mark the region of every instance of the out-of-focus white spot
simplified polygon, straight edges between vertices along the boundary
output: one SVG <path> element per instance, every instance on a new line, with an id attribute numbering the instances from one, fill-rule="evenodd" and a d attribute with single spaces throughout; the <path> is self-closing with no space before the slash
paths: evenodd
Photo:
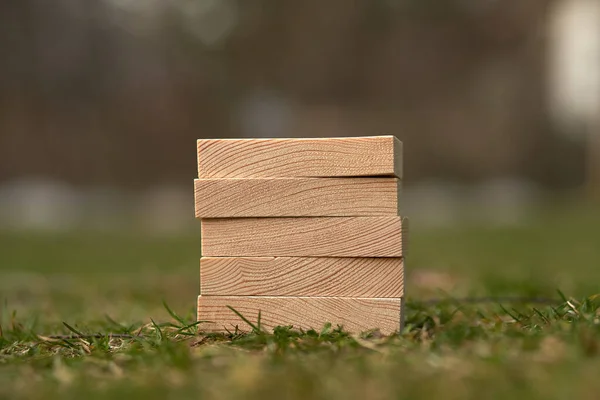
<path id="1" fill-rule="evenodd" d="M 189 31 L 207 46 L 214 46 L 220 44 L 229 36 L 236 26 L 239 18 L 239 12 L 237 4 L 232 0 L 182 0 L 175 3 L 180 12 Z"/>
<path id="2" fill-rule="evenodd" d="M 148 233 L 159 234 L 170 234 L 184 231 L 191 226 L 198 225 L 194 212 L 194 200 L 193 189 L 187 190 L 183 190 L 177 187 L 161 186 L 157 186 L 142 193 L 136 197 L 136 206 L 135 211 L 137 223 L 135 223 Z"/>
<path id="3" fill-rule="evenodd" d="M 158 0 L 107 0 L 109 4 L 121 9 L 132 12 L 143 13 L 151 12 L 155 10 L 159 9 L 170 1 Z"/>
<path id="4" fill-rule="evenodd" d="M 42 230 L 63 230 L 75 228 L 83 213 L 81 196 L 69 186 L 58 182 L 43 180 L 30 179 L 12 182 L 0 187 L 0 227 L 9 228 L 20 228 Z"/>
<path id="5" fill-rule="evenodd" d="M 194 231 L 199 225 L 194 214 L 194 196 L 191 187 L 157 186 L 141 192 L 131 193 L 103 187 L 79 189 L 55 181 L 35 180 L 21 180 L 0 185 L 0 229 L 57 231 L 83 229 L 87 230 L 140 229 L 146 234 L 170 235 Z M 402 194 L 401 214 L 410 217 L 412 227 L 419 229 L 452 226 L 466 222 L 476 222 L 491 225 L 517 225 L 526 224 L 542 195 L 536 186 L 529 182 L 510 179 L 502 179 L 474 185 L 459 185 L 441 181 L 429 181 L 405 187 Z"/>
<path id="6" fill-rule="evenodd" d="M 404 189 L 402 193 L 402 207 L 401 214 L 408 216 L 411 221 L 411 226 L 422 227 L 438 227 L 455 225 L 466 222 L 482 223 L 494 226 L 516 226 L 527 224 L 535 208 L 539 203 L 543 195 L 538 187 L 530 182 L 517 179 L 506 178 L 486 181 L 476 185 L 459 185 L 441 181 L 434 181 L 422 182 Z"/>
<path id="7" fill-rule="evenodd" d="M 485 181 L 471 190 L 470 199 L 468 210 L 472 213 L 474 218 L 482 220 L 491 225 L 519 225 L 527 223 L 533 211 L 541 199 L 542 195 L 539 190 L 533 183 L 517 179 L 505 178 Z"/>
<path id="8" fill-rule="evenodd" d="M 549 79 L 551 111 L 557 123 L 564 127 L 589 123 L 600 111 L 600 0 L 563 0 L 555 3 L 549 23 Z"/>

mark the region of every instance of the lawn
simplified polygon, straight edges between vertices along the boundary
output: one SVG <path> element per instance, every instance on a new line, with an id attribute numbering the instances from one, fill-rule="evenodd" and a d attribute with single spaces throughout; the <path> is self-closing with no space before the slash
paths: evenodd
<path id="1" fill-rule="evenodd" d="M 110 397 L 178 399 L 192 396 L 208 398 L 365 399 L 564 398 L 597 399 L 600 392 L 600 298 L 594 296 L 600 292 L 600 208 L 574 205 L 545 208 L 518 226 L 500 227 L 472 224 L 436 229 L 419 229 L 418 221 L 413 220 L 407 264 L 407 327 L 397 335 L 385 337 L 373 331 L 353 336 L 335 327 L 324 326 L 310 332 L 298 332 L 285 326 L 266 333 L 259 327 L 250 334 L 203 335 L 201 325 L 194 325 L 195 302 L 198 291 L 199 231 L 176 237 L 154 236 L 138 232 L 0 233 L 0 398 L 87 399 Z M 244 316 L 254 322 L 257 316 Z"/>

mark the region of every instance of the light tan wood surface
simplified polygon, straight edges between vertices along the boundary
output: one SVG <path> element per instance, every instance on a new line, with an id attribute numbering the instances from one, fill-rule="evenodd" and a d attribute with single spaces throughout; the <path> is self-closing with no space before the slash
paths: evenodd
<path id="1" fill-rule="evenodd" d="M 293 296 L 391 298 L 399 298 L 403 296 L 404 281 L 403 260 L 399 258 L 329 258 L 293 257 L 206 257 L 201 259 L 200 266 L 201 294 L 215 296 Z"/>
<path id="2" fill-rule="evenodd" d="M 316 217 L 314 218 L 254 218 L 208 219 L 201 220 L 201 248 L 202 256 L 211 257 L 250 257 L 279 256 L 302 257 L 402 257 L 402 217 Z"/>
<path id="3" fill-rule="evenodd" d="M 383 334 L 390 334 L 400 329 L 401 325 L 402 299 L 383 299 L 295 297 L 250 297 L 198 296 L 198 321 L 211 321 L 199 324 L 199 329 L 203 331 L 224 331 L 227 327 L 231 332 L 237 325 L 241 331 L 248 331 L 252 328 L 226 306 L 230 306 L 256 325 L 259 309 L 261 313 L 261 324 L 267 331 L 278 325 L 291 325 L 296 329 L 311 329 L 320 330 L 326 322 L 330 322 L 334 328 L 339 324 L 343 326 L 345 330 L 356 333 L 378 328 Z"/>
<path id="4" fill-rule="evenodd" d="M 402 143 L 393 136 L 374 136 L 369 137 L 335 138 L 263 139 L 202 139 L 197 141 L 198 169 L 198 178 L 239 178 L 262 177 L 333 177 L 366 176 L 391 176 L 402 177 Z"/>
<path id="5" fill-rule="evenodd" d="M 256 179 L 195 179 L 195 214 L 197 218 L 260 217 L 348 216 L 397 216 L 399 195 L 401 182 L 395 178 L 260 178 Z"/>

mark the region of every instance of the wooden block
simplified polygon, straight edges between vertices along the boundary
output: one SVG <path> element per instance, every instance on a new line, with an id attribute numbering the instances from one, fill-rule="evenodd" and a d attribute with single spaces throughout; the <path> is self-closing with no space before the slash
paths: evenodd
<path id="1" fill-rule="evenodd" d="M 201 285 L 201 294 L 207 296 L 281 296 L 391 298 L 399 298 L 403 296 L 404 282 L 403 258 L 321 258 L 299 257 L 246 257 L 242 258 L 222 257 L 206 257 L 201 259 L 200 267 Z"/>
<path id="2" fill-rule="evenodd" d="M 226 306 L 231 306 L 252 323 L 256 323 L 258 319 L 258 312 L 261 311 L 261 324 L 265 329 L 270 330 L 277 326 L 286 326 L 291 325 L 296 329 L 311 329 L 320 330 L 326 322 L 330 322 L 334 328 L 338 325 L 342 325 L 349 332 L 357 333 L 378 328 L 385 334 L 390 334 L 401 329 L 402 321 L 402 299 L 366 299 L 362 298 L 316 297 L 252 297 L 198 296 L 198 321 L 211 321 L 200 324 L 199 329 L 203 331 L 222 332 L 227 329 L 234 330 L 237 325 L 242 332 L 251 330 L 250 326 Z"/>
<path id="3" fill-rule="evenodd" d="M 202 139 L 197 141 L 198 169 L 199 178 L 240 178 L 263 177 L 326 177 L 391 176 L 402 177 L 402 143 L 393 136 L 366 137 L 281 139 Z"/>
<path id="4" fill-rule="evenodd" d="M 316 217 L 314 218 L 254 218 L 208 219 L 201 220 L 201 248 L 203 257 L 259 257 L 272 256 L 309 257 L 402 257 L 402 217 Z"/>
<path id="5" fill-rule="evenodd" d="M 397 178 L 260 178 L 256 179 L 195 179 L 195 214 L 197 218 L 260 217 L 344 216 L 397 216 L 401 183 Z"/>

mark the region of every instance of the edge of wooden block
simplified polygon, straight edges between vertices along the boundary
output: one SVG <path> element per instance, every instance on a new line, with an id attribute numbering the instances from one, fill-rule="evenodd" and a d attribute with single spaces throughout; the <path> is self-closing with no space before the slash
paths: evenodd
<path id="1" fill-rule="evenodd" d="M 410 231 L 409 233 L 410 225 L 410 221 L 408 217 L 402 217 L 401 220 L 401 238 L 402 256 L 405 261 L 409 245 L 409 239 Z"/>
<path id="2" fill-rule="evenodd" d="M 404 295 L 401 299 L 400 297 L 400 322 L 399 331 L 397 331 L 401 333 L 404 329 L 405 325 L 405 298 Z"/>
<path id="3" fill-rule="evenodd" d="M 392 136 L 393 138 L 393 144 L 394 170 L 394 174 L 398 179 L 403 180 L 403 144 L 396 136 Z"/>
<path id="4" fill-rule="evenodd" d="M 298 141 L 321 140 L 328 140 L 337 139 L 341 140 L 356 139 L 378 139 L 393 138 L 400 142 L 398 138 L 395 135 L 390 134 L 386 135 L 378 135 L 356 136 L 351 136 L 317 137 L 302 137 L 298 138 L 290 137 L 280 138 L 282 137 L 262 138 L 207 138 L 197 139 L 198 146 L 201 142 L 220 141 Z"/>

